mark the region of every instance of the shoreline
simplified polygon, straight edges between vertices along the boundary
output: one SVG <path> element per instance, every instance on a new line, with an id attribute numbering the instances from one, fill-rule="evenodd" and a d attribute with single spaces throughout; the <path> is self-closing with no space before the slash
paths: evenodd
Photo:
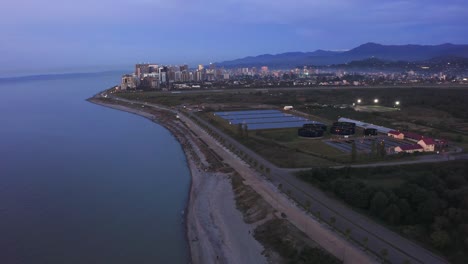
<path id="1" fill-rule="evenodd" d="M 143 117 L 166 128 L 180 145 L 183 151 L 190 174 L 190 187 L 183 213 L 183 223 L 184 233 L 187 244 L 189 263 L 243 263 L 247 260 L 257 263 L 267 263 L 266 257 L 262 254 L 264 250 L 263 246 L 253 237 L 254 226 L 245 222 L 241 212 L 236 207 L 235 195 L 232 188 L 230 177 L 227 173 L 213 171 L 211 167 L 213 162 L 208 161 L 206 150 L 202 147 L 204 142 L 194 142 L 199 138 L 189 133 L 184 134 L 182 130 L 186 124 L 175 118 L 173 113 L 163 113 L 168 110 L 158 109 L 161 115 L 166 114 L 168 118 L 159 118 L 154 114 L 128 106 L 100 101 L 98 95 L 86 100 L 94 104 L 125 112 Z M 249 251 L 246 257 L 235 257 L 245 250 Z M 243 233 L 242 239 L 236 238 L 238 233 Z M 179 127 L 169 122 L 179 122 Z M 227 217 L 219 212 L 225 210 Z"/>
<path id="2" fill-rule="evenodd" d="M 145 118 L 152 122 L 156 123 L 166 129 L 170 132 L 171 136 L 175 138 L 183 151 L 186 162 L 190 175 L 189 192 L 186 199 L 183 214 L 183 229 L 188 251 L 188 263 L 193 263 L 192 255 L 192 251 L 190 245 L 189 231 L 188 228 L 189 218 L 188 213 L 190 205 L 192 201 L 193 183 L 194 179 L 193 170 L 196 169 L 196 165 L 190 162 L 188 154 L 188 150 L 184 146 L 178 137 L 163 123 L 159 122 L 155 119 L 154 115 L 128 107 L 123 106 L 115 104 L 108 104 L 99 101 L 95 99 L 95 95 L 91 98 L 87 99 L 87 101 L 94 104 L 112 109 L 117 110 L 128 113 Z"/>
<path id="3" fill-rule="evenodd" d="M 105 98 L 97 95 L 87 100 L 93 103 L 143 116 L 165 127 L 174 135 L 181 145 L 186 155 L 192 178 L 189 201 L 187 204 L 186 223 L 191 263 L 288 263 L 302 258 L 319 260 L 325 257 L 331 263 L 377 263 L 379 258 L 365 250 L 314 217 L 307 211 L 300 207 L 267 179 L 209 133 L 191 119 L 168 107 L 115 98 Z M 279 235 L 275 230 L 289 230 Z M 223 185 L 223 176 L 228 184 Z M 217 188 L 224 188 L 220 193 Z"/>

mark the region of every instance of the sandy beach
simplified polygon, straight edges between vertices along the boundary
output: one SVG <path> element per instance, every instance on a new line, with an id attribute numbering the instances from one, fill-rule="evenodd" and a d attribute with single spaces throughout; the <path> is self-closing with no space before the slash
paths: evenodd
<path id="1" fill-rule="evenodd" d="M 184 151 L 191 174 L 191 184 L 189 198 L 185 213 L 187 237 L 190 249 L 191 263 L 267 263 L 267 259 L 262 253 L 265 248 L 252 236 L 256 225 L 245 223 L 241 212 L 236 208 L 235 199 L 230 180 L 229 174 L 215 171 L 211 169 L 211 165 L 205 156 L 204 150 L 200 149 L 200 142 L 196 136 L 187 131 L 183 123 L 173 117 L 161 116 L 147 112 L 147 110 L 140 110 L 122 105 L 113 104 L 91 99 L 90 102 L 108 107 L 142 116 L 160 124 L 169 130 L 181 144 Z"/>
<path id="2" fill-rule="evenodd" d="M 282 213 L 287 215 L 287 221 L 294 226 L 285 234 L 301 232 L 305 236 L 313 240 L 309 245 L 315 244 L 331 254 L 344 263 L 377 263 L 375 257 L 367 254 L 360 248 L 335 232 L 328 226 L 319 221 L 300 208 L 270 182 L 224 146 L 191 120 L 183 115 L 177 116 L 175 111 L 157 105 L 139 104 L 120 99 L 116 101 L 107 99 L 106 101 L 91 99 L 93 103 L 136 114 L 147 118 L 162 125 L 170 131 L 180 143 L 185 153 L 192 177 L 189 199 L 187 206 L 186 218 L 187 236 L 191 254 L 191 263 L 282 263 L 286 261 L 271 247 L 264 249 L 265 244 L 260 244 L 254 237 L 254 230 L 270 219 L 283 219 Z M 249 198 L 234 192 L 233 173 L 237 174 L 240 178 L 242 188 L 241 193 L 246 191 L 251 193 Z M 238 210 L 240 202 L 244 199 L 248 200 L 255 197 L 242 212 Z"/>

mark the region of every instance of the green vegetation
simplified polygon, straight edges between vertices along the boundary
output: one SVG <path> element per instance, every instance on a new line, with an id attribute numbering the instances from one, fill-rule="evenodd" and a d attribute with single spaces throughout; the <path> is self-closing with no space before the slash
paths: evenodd
<path id="1" fill-rule="evenodd" d="M 312 247 L 297 238 L 292 234 L 300 232 L 284 219 L 273 219 L 256 228 L 254 234 L 255 238 L 268 248 L 271 248 L 275 251 L 289 263 L 322 263 L 326 264 L 341 263 L 342 262 L 322 249 L 317 247 Z M 305 234 L 299 234 L 305 239 L 306 239 Z M 296 229 L 291 231 L 292 228 Z"/>
<path id="2" fill-rule="evenodd" d="M 297 129 L 260 130 L 250 131 L 246 132 L 241 125 L 230 125 L 224 120 L 210 113 L 200 112 L 199 116 L 219 128 L 239 142 L 261 155 L 273 163 L 280 167 L 295 168 L 321 166 L 327 166 L 336 165 L 338 160 L 340 162 L 349 160 L 349 155 L 341 152 L 319 140 L 312 140 L 301 138 L 297 136 Z M 326 156 L 323 152 L 333 153 L 333 156 Z"/>
<path id="3" fill-rule="evenodd" d="M 390 88 L 377 88 L 365 89 L 359 88 L 325 89 L 312 88 L 304 90 L 277 90 L 273 89 L 261 91 L 247 90 L 226 90 L 222 92 L 209 92 L 172 94 L 167 92 L 129 92 L 117 93 L 116 95 L 128 99 L 173 106 L 180 106 L 184 105 L 188 108 L 202 110 L 206 112 L 221 110 L 225 111 L 254 108 L 260 105 L 269 108 L 281 107 L 285 105 L 291 105 L 314 120 L 328 124 L 335 121 L 340 117 L 347 117 L 393 128 L 397 130 L 409 130 L 431 136 L 451 140 L 468 149 L 468 111 L 465 98 L 468 98 L 468 89 L 446 88 L 404 88 L 392 87 Z M 372 104 L 373 98 L 379 98 L 379 106 L 384 106 L 392 108 L 396 100 L 401 101 L 400 110 L 383 112 L 369 112 L 357 111 L 349 107 L 360 98 L 365 105 Z M 297 164 L 314 165 L 321 166 L 320 161 L 347 163 L 351 160 L 350 154 L 343 157 L 332 154 L 323 154 L 326 158 L 318 156 L 321 160 L 312 162 L 300 161 Z M 297 131 L 287 134 L 282 132 L 281 137 L 270 138 L 277 143 L 294 144 Z M 301 167 L 293 162 L 283 162 L 274 158 L 273 162 L 284 167 Z M 309 153 L 305 156 L 299 155 L 299 159 L 314 155 Z M 323 146 L 320 151 L 328 152 L 327 147 Z M 363 162 L 362 158 L 358 155 L 357 162 Z M 298 151 L 304 150 L 300 146 Z"/>
<path id="4" fill-rule="evenodd" d="M 416 240 L 446 255 L 454 263 L 466 263 L 468 256 L 468 163 L 464 161 L 454 161 L 444 163 L 411 165 L 387 167 L 364 168 L 316 169 L 299 173 L 299 178 L 318 186 L 324 190 L 332 193 L 349 205 L 367 213 L 394 228 L 409 238 Z"/>

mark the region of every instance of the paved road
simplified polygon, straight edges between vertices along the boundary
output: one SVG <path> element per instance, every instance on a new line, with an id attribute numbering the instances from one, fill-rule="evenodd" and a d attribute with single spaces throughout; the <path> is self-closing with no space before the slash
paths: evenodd
<path id="1" fill-rule="evenodd" d="M 378 255 L 383 256 L 392 263 L 448 263 L 446 260 L 434 254 L 428 250 L 388 229 L 383 226 L 345 206 L 340 202 L 329 197 L 319 189 L 292 176 L 290 170 L 278 168 L 274 165 L 246 147 L 233 139 L 209 123 L 193 114 L 189 113 L 190 118 L 195 119 L 222 137 L 226 142 L 231 144 L 251 157 L 270 169 L 269 180 L 278 187 L 280 183 L 284 191 L 289 193 L 291 197 L 301 204 L 311 203 L 310 210 L 315 213 L 319 212 L 321 218 L 328 222 L 332 216 L 337 220 L 333 225 L 336 229 L 344 233 L 349 229 L 349 237 L 353 240 L 361 244 L 367 245 L 368 249 Z M 183 115 L 179 111 L 152 104 L 145 104 L 149 106 L 169 111 L 175 114 Z M 141 103 L 114 97 L 117 100 L 129 103 Z"/>
<path id="2" fill-rule="evenodd" d="M 415 160 L 400 161 L 388 162 L 378 162 L 366 164 L 342 165 L 330 167 L 337 169 L 347 167 L 356 168 L 377 167 L 394 166 L 414 164 L 429 163 L 434 163 L 450 161 L 457 160 L 468 160 L 468 154 L 454 154 L 446 156 L 440 155 L 432 155 L 422 156 Z M 293 173 L 306 170 L 312 169 L 314 168 L 283 168 L 279 170 L 283 170 L 285 172 Z"/>
<path id="3" fill-rule="evenodd" d="M 388 251 L 388 259 L 393 263 L 403 263 L 408 260 L 412 263 L 447 263 L 447 261 L 411 241 L 402 237 L 396 233 L 378 224 L 366 217 L 345 206 L 340 202 L 330 198 L 319 189 L 300 180 L 295 177 L 288 171 L 277 167 L 262 157 L 236 141 L 206 121 L 194 115 L 191 116 L 215 132 L 237 148 L 250 156 L 271 170 L 270 177 L 271 181 L 276 185 L 282 184 L 285 191 L 290 190 L 293 198 L 300 203 L 305 205 L 308 200 L 312 203 L 311 209 L 314 213 L 320 211 L 321 217 L 327 220 L 334 216 L 336 220 L 335 227 L 344 233 L 347 229 L 351 229 L 350 237 L 354 240 L 361 243 L 366 237 L 368 240 L 367 245 L 370 250 L 378 254 L 383 250 Z"/>
<path id="4" fill-rule="evenodd" d="M 435 89 L 464 89 L 468 88 L 468 85 L 415 85 L 402 85 L 404 84 L 395 86 L 391 85 L 369 86 L 319 86 L 299 87 L 295 86 L 291 87 L 262 87 L 240 88 L 209 89 L 189 90 L 177 90 L 175 94 L 186 94 L 209 93 L 224 93 L 228 92 L 235 93 L 250 93 L 261 90 L 262 91 L 268 90 L 269 91 L 277 91 L 286 90 L 290 91 L 315 90 L 323 90 L 352 89 L 386 89 L 390 88 L 393 89 L 397 88 L 410 89 L 426 88 Z M 168 94 L 172 94 L 173 91 L 154 91 L 155 93 Z"/>

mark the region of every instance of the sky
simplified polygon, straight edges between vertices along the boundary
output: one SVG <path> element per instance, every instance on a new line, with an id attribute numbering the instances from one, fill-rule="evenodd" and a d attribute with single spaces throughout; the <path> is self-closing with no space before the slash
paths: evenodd
<path id="1" fill-rule="evenodd" d="M 123 69 L 131 69 L 135 63 L 144 62 L 197 65 L 268 53 L 272 54 L 294 51 L 313 51 L 317 49 L 334 50 L 347 50 L 368 42 L 387 44 L 440 44 L 445 43 L 468 44 L 468 7 L 465 0 L 413 0 L 409 1 L 389 0 L 292 0 L 284 1 L 262 0 L 74 0 L 17 0 L 2 2 L 0 20 L 0 76 L 9 76 L 56 72 L 80 72 Z"/>

